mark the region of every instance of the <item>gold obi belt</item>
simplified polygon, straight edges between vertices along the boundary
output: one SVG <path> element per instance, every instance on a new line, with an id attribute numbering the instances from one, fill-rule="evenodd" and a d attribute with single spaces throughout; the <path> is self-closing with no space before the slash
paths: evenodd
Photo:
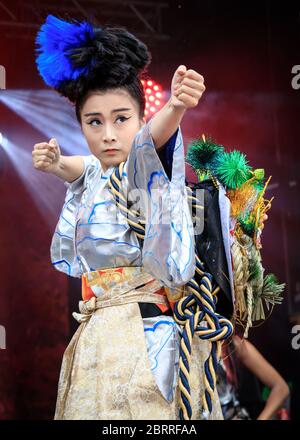
<path id="1" fill-rule="evenodd" d="M 123 292 L 127 282 L 130 291 L 133 287 L 137 289 L 137 292 L 141 292 L 141 286 L 145 296 L 141 302 L 150 302 L 155 303 L 164 314 L 170 307 L 174 311 L 174 303 L 183 296 L 184 287 L 169 289 L 151 275 L 145 271 L 143 267 L 137 266 L 131 266 L 127 267 L 121 267 L 101 269 L 82 274 L 82 297 L 83 301 L 88 301 L 94 297 L 100 299 L 102 294 L 108 302 L 107 293 L 112 291 L 113 303 L 115 303 L 119 285 Z M 156 295 L 162 295 L 161 301 L 155 302 L 151 300 L 149 292 L 149 301 L 147 301 L 147 289 Z M 140 294 L 136 293 L 136 302 L 140 302 L 141 298 Z M 133 301 L 135 296 L 133 293 Z"/>

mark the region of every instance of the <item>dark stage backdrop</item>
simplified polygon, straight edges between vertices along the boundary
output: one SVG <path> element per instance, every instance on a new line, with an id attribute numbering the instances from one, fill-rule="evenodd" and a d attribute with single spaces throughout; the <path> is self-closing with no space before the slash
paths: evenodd
<path id="1" fill-rule="evenodd" d="M 284 304 L 277 307 L 264 325 L 250 331 L 250 339 L 293 386 L 296 391 L 299 387 L 299 350 L 291 349 L 292 329 L 300 314 L 299 164 L 299 140 L 300 90 L 296 81 L 292 87 L 293 66 L 300 65 L 299 51 L 300 41 L 299 5 L 288 1 L 277 2 L 269 1 L 251 2 L 215 1 L 209 2 L 187 1 L 169 1 L 162 11 L 161 32 L 169 38 L 158 40 L 149 34 L 145 37 L 154 58 L 148 73 L 168 90 L 174 70 L 180 63 L 198 71 L 205 77 L 206 91 L 197 108 L 186 113 L 182 126 L 185 143 L 204 133 L 212 135 L 216 141 L 231 148 L 237 148 L 246 153 L 252 166 L 265 168 L 266 174 L 273 175 L 267 197 L 275 196 L 263 237 L 263 258 L 266 271 L 275 273 L 281 281 L 287 283 Z M 42 196 L 51 203 L 51 215 L 45 215 L 43 205 L 36 202 L 36 194 L 42 191 L 38 184 L 34 188 L 26 183 L 37 173 L 32 167 L 25 179 L 21 178 L 17 167 L 22 167 L 22 158 L 16 158 L 17 165 L 13 164 L 7 152 L 0 148 L 0 261 L 1 273 L 0 324 L 6 328 L 6 349 L 0 349 L 0 419 L 52 419 L 54 414 L 58 375 L 63 352 L 77 325 L 71 316 L 80 298 L 80 281 L 68 278 L 51 267 L 49 251 L 52 235 L 63 203 L 65 188 L 56 178 L 50 179 L 50 188 Z M 3 22 L 11 20 L 7 11 L 0 9 L 0 64 L 6 67 L 6 89 L 40 89 L 45 87 L 35 68 L 34 59 L 34 41 L 35 29 L 28 27 L 12 27 Z M 46 140 L 42 132 L 0 102 L 0 132 L 26 150 L 30 150 L 35 143 Z M 104 22 L 128 26 L 129 30 L 142 33 L 140 20 L 113 15 L 103 17 Z M 3 3 L 16 14 L 23 3 L 12 0 Z M 300 412 L 299 395 L 295 392 L 293 396 L 293 416 Z M 39 25 L 53 9 L 43 11 L 40 21 L 36 16 L 34 22 Z M 187 166 L 187 178 L 192 182 L 196 178 Z M 64 6 L 70 2 L 48 2 L 48 4 Z M 76 13 L 76 18 L 82 19 L 81 13 Z M 47 102 L 41 102 L 41 107 L 47 106 Z M 54 189 L 57 195 L 53 200 Z"/>

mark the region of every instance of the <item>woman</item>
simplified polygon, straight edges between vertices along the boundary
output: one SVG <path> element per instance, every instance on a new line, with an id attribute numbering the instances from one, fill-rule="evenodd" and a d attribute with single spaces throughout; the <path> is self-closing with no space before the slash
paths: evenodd
<path id="1" fill-rule="evenodd" d="M 170 101 L 146 124 L 144 118 L 145 101 L 141 78 L 150 61 L 150 55 L 145 45 L 134 36 L 123 29 L 94 27 L 87 23 L 69 23 L 49 15 L 38 35 L 38 69 L 46 83 L 75 104 L 76 115 L 91 152 L 90 157 L 62 156 L 56 140 L 35 144 L 33 152 L 33 161 L 36 169 L 54 174 L 62 179 L 68 188 L 65 203 L 51 243 L 51 257 L 55 268 L 71 276 L 81 277 L 83 301 L 80 305 L 81 314 L 72 314 L 81 324 L 65 351 L 59 382 L 55 419 L 177 419 L 179 392 L 177 381 L 180 328 L 172 318 L 172 304 L 183 295 L 182 288 L 195 272 L 193 229 L 186 197 L 183 143 L 179 125 L 186 110 L 197 105 L 205 88 L 202 75 L 181 65 L 172 78 Z M 129 198 L 133 192 L 140 195 L 143 210 L 146 214 L 145 239 L 143 244 L 130 227 L 126 218 L 120 211 L 108 186 L 108 181 L 115 167 L 126 159 L 122 182 Z M 203 418 L 200 397 L 203 392 L 202 366 L 209 353 L 209 342 L 197 340 L 194 344 L 190 376 L 194 419 Z M 211 418 L 222 418 L 217 393 Z M 165 170 L 161 161 L 167 164 Z"/>

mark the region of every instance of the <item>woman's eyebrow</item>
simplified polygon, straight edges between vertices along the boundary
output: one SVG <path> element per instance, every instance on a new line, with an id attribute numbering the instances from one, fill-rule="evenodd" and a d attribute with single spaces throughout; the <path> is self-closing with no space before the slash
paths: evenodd
<path id="1" fill-rule="evenodd" d="M 92 112 L 90 113 L 84 114 L 85 117 L 92 116 L 103 116 L 102 113 L 98 112 Z M 132 109 L 130 108 L 119 108 L 112 110 L 111 113 L 114 113 L 124 111 L 128 111 Z"/>

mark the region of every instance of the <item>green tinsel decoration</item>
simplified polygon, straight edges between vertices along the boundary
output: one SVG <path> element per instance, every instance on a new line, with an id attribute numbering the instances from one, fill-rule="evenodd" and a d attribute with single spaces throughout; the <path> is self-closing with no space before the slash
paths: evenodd
<path id="1" fill-rule="evenodd" d="M 254 260 L 250 259 L 252 260 L 249 260 L 249 273 L 250 273 L 248 281 L 252 281 L 254 280 L 260 275 L 261 271 L 261 265 L 260 261 Z"/>
<path id="2" fill-rule="evenodd" d="M 188 146 L 186 157 L 186 162 L 188 162 L 197 173 L 199 179 L 202 179 L 210 173 L 212 174 L 218 158 L 224 151 L 224 147 L 220 145 L 215 144 L 211 138 L 205 139 L 204 135 L 204 137 L 193 140 Z"/>
<path id="3" fill-rule="evenodd" d="M 247 215 L 242 216 L 242 215 L 238 217 L 238 221 L 244 233 L 248 235 L 249 237 L 253 237 L 253 235 L 255 231 L 255 220 L 250 214 L 250 213 L 245 214 Z"/>
<path id="4" fill-rule="evenodd" d="M 282 302 L 283 298 L 281 295 L 284 290 L 285 286 L 285 283 L 279 284 L 279 283 L 275 275 L 271 273 L 265 276 L 264 281 L 262 293 L 261 297 L 265 302 L 268 308 L 269 303 L 270 304 L 279 304 Z"/>
<path id="5" fill-rule="evenodd" d="M 254 175 L 257 181 L 263 181 L 265 175 L 264 170 L 265 169 L 255 169 L 253 172 Z"/>
<path id="6" fill-rule="evenodd" d="M 215 169 L 215 173 L 217 177 L 221 182 L 225 186 L 229 189 L 236 189 L 248 180 L 251 176 L 251 167 L 247 163 L 246 156 L 240 152 L 236 150 L 229 153 L 224 152 L 218 157 L 218 161 Z"/>
<path id="7" fill-rule="evenodd" d="M 262 191 L 264 187 L 264 180 L 265 178 L 264 169 L 255 169 L 253 173 L 255 178 L 255 180 L 253 184 L 254 188 L 258 190 L 258 191 Z"/>

